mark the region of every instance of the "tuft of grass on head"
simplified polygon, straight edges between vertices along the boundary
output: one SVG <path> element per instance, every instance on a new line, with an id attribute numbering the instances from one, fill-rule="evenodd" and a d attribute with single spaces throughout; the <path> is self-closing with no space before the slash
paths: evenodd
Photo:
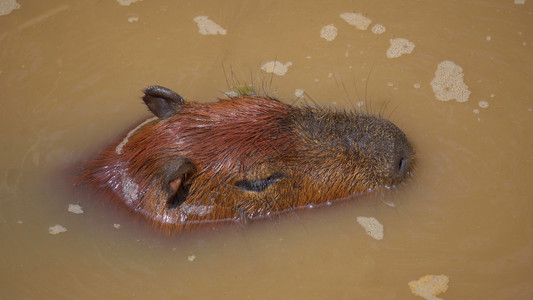
<path id="1" fill-rule="evenodd" d="M 246 96 L 250 96 L 254 97 L 258 95 L 257 94 L 254 87 L 251 85 L 243 84 L 245 85 L 240 85 L 236 87 L 233 87 L 232 90 L 224 93 L 226 97 L 234 98 Z"/>
<path id="2" fill-rule="evenodd" d="M 237 94 L 240 96 L 255 96 L 256 94 L 255 90 L 253 86 L 247 85 L 246 84 L 244 85 L 238 86 L 236 89 Z"/>

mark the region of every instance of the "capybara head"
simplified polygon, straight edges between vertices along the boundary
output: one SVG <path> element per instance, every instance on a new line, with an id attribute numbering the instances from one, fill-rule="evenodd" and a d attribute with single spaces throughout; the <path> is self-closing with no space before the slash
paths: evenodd
<path id="1" fill-rule="evenodd" d="M 140 124 L 119 141 L 85 166 L 83 180 L 92 187 L 106 191 L 133 210 L 160 225 L 180 230 L 197 224 L 264 217 L 300 207 L 319 204 L 382 187 L 394 186 L 406 178 L 412 169 L 414 152 L 404 133 L 391 122 L 378 116 L 358 112 L 334 111 L 325 108 L 295 107 L 267 97 L 240 96 L 211 103 L 187 102 L 175 92 L 161 86 L 151 86 L 145 90 L 144 101 L 154 117 Z"/>

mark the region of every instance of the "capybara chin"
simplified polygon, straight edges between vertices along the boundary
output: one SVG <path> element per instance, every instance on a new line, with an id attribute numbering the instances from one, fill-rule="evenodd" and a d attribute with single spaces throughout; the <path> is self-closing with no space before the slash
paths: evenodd
<path id="1" fill-rule="evenodd" d="M 85 165 L 81 180 L 92 189 L 102 191 L 153 222 L 157 227 L 180 230 L 207 223 L 254 219 L 309 205 L 315 205 L 382 187 L 390 187 L 402 182 L 412 170 L 414 152 L 404 133 L 391 122 L 378 116 L 356 112 L 338 111 L 323 108 L 295 107 L 267 97 L 240 96 L 211 103 L 188 102 L 171 90 L 160 86 L 152 86 L 145 90 L 143 100 L 155 117 L 147 120 L 132 130 L 123 138 Z"/>

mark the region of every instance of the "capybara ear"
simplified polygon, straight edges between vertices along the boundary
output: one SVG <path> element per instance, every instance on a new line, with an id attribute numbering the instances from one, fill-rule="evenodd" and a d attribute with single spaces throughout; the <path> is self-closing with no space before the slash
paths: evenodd
<path id="1" fill-rule="evenodd" d="M 184 99 L 173 91 L 167 88 L 160 86 L 150 86 L 144 91 L 145 95 L 143 98 L 143 100 L 151 112 L 155 115 L 161 120 L 168 118 L 174 115 L 179 112 L 182 108 L 184 103 Z"/>
<path id="2" fill-rule="evenodd" d="M 168 194 L 167 205 L 169 208 L 178 206 L 187 200 L 189 194 L 189 190 L 196 172 L 196 169 L 194 165 L 189 159 L 183 158 L 179 158 L 176 160 L 167 164 L 163 167 L 161 179 L 162 179 L 163 190 L 166 190 Z"/>

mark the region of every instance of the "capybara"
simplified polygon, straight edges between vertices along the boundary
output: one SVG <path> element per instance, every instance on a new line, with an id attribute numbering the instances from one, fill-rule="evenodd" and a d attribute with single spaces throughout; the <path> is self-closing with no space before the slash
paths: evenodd
<path id="1" fill-rule="evenodd" d="M 179 230 L 187 229 L 197 225 L 228 221 L 242 221 L 269 216 L 297 208 L 325 203 L 341 198 L 366 192 L 382 187 L 392 187 L 403 181 L 412 172 L 414 151 L 404 133 L 391 122 L 381 117 L 366 113 L 304 106 L 299 107 L 286 104 L 273 98 L 248 95 L 241 95 L 211 103 L 188 102 L 171 90 L 160 86 L 150 86 L 144 92 L 143 101 L 155 116 L 138 125 L 124 137 L 85 165 L 82 179 L 92 189 L 103 191 L 139 214 L 152 221 L 157 227 Z"/>

